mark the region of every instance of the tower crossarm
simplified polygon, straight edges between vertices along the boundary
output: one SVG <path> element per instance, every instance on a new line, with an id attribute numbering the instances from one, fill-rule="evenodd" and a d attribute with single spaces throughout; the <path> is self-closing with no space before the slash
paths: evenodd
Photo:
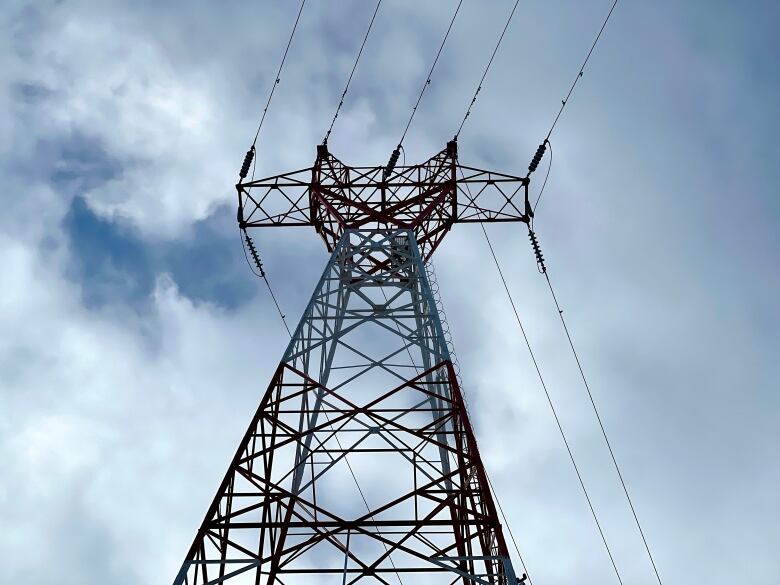
<path id="1" fill-rule="evenodd" d="M 451 140 L 446 148 L 421 164 L 397 166 L 386 173 L 383 166 L 347 166 L 329 152 L 327 145 L 319 145 L 314 166 L 304 169 L 238 184 L 238 219 L 240 227 L 313 226 L 331 252 L 346 229 L 412 229 L 415 233 L 424 259 L 429 257 L 455 223 L 502 222 L 529 222 L 528 179 L 459 164 L 457 156 L 457 143 Z"/>
<path id="2" fill-rule="evenodd" d="M 458 193 L 457 197 L 458 203 L 456 223 L 499 222 L 528 222 L 530 218 L 526 213 L 529 179 L 457 164 L 459 178 L 457 185 Z"/>
<path id="3" fill-rule="evenodd" d="M 240 227 L 311 226 L 308 195 L 311 183 L 311 167 L 258 180 L 237 184 L 238 198 L 238 220 Z"/>

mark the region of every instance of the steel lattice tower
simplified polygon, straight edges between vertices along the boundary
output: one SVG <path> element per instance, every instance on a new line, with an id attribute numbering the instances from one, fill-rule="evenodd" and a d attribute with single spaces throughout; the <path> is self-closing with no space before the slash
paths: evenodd
<path id="1" fill-rule="evenodd" d="M 453 141 L 441 152 L 420 165 L 398 167 L 384 180 L 382 167 L 347 167 L 320 145 L 315 163 L 311 168 L 237 185 L 239 199 L 238 220 L 242 228 L 297 225 L 315 227 L 332 255 L 175 580 L 175 584 L 205 585 L 226 582 L 254 585 L 355 582 L 361 580 L 404 585 L 470 583 L 514 585 L 517 581 L 426 273 L 425 263 L 454 223 L 508 221 L 528 222 L 528 179 L 462 166 L 457 161 L 457 144 Z"/>

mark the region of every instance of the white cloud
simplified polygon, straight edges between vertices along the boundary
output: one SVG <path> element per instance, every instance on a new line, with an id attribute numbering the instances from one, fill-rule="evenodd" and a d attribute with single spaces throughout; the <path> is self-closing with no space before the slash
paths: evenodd
<path id="1" fill-rule="evenodd" d="M 173 556 L 180 557 L 195 526 L 182 521 L 202 514 L 226 462 L 252 413 L 265 383 L 258 379 L 276 360 L 282 344 L 258 355 L 254 331 L 266 327 L 252 304 L 231 316 L 211 305 L 195 304 L 180 296 L 174 284 L 163 275 L 154 293 L 151 315 L 141 316 L 112 305 L 99 312 L 86 310 L 80 303 L 78 287 L 67 281 L 33 248 L 2 238 L 0 260 L 13 278 L 0 292 L 0 328 L 14 334 L 1 337 L 3 392 L 0 401 L 0 450 L 4 468 L 0 504 L 0 523 L 19 529 L 1 532 L 0 543 L 5 561 L 0 568 L 0 581 L 23 578 L 28 582 L 44 582 L 49 571 L 32 572 L 21 553 L 33 541 L 57 560 L 56 543 L 92 526 L 100 535 L 112 566 L 136 576 L 128 582 L 155 582 L 159 571 L 175 572 Z M 94 541 L 73 539 L 70 552 L 83 560 L 90 558 Z M 170 514 L 173 524 L 162 531 L 162 540 L 151 540 L 151 531 L 159 531 L 163 514 Z M 201 442 L 203 429 L 221 429 L 210 433 L 208 445 Z M 134 562 L 142 554 L 146 563 Z"/>
<path id="2" fill-rule="evenodd" d="M 160 239 L 176 240 L 221 202 L 232 201 L 231 187 L 289 28 L 291 7 L 221 5 L 219 10 L 178 6 L 54 3 L 38 10 L 6 8 L 0 72 L 0 164 L 4 182 L 0 237 L 0 526 L 0 581 L 160 583 L 172 577 L 285 344 L 265 296 L 233 312 L 183 297 L 172 278 L 162 273 L 143 313 L 115 303 L 91 310 L 83 305 L 80 285 L 64 276 L 72 253 L 61 225 L 72 197 L 48 183 L 51 146 L 78 133 L 94 143 L 122 172 L 82 194 L 97 213 L 131 222 L 150 246 Z M 667 582 L 720 580 L 725 566 L 742 567 L 756 585 L 773 583 L 777 573 L 776 440 L 777 337 L 776 212 L 768 196 L 772 177 L 746 162 L 741 144 L 729 144 L 730 127 L 763 138 L 769 133 L 747 117 L 720 126 L 717 114 L 751 106 L 735 85 L 719 91 L 711 70 L 723 68 L 750 88 L 751 77 L 699 47 L 681 54 L 701 33 L 669 4 L 662 34 L 682 38 L 673 50 L 656 52 L 658 18 L 649 7 L 621 7 L 554 139 L 557 156 L 539 228 L 562 300 Z M 436 263 L 485 459 L 534 576 L 542 583 L 595 582 L 612 578 L 479 233 L 464 227 L 449 236 Z M 592 32 L 578 11 L 528 7 L 528 16 L 516 21 L 460 143 L 467 164 L 496 157 L 522 169 Z M 330 144 L 346 163 L 385 161 L 414 99 L 442 24 L 441 10 L 409 4 L 383 11 Z M 639 583 L 651 580 L 560 333 L 521 229 L 494 229 L 495 237 L 529 332 L 622 565 Z M 307 166 L 335 105 L 359 23 L 337 32 L 323 14 L 307 13 L 260 143 L 258 175 Z M 504 5 L 464 5 L 466 19 L 458 22 L 440 70 L 409 137 L 409 160 L 438 150 L 469 93 Z M 268 252 L 291 264 L 296 237 L 262 234 Z M 685 127 L 701 93 L 707 93 L 707 113 Z M 21 99 L 19 83 L 47 89 L 40 96 Z M 717 172 L 724 161 L 738 161 L 723 179 Z M 329 50 L 342 50 L 337 72 Z M 698 65 L 708 65 L 705 80 L 696 75 Z M 736 236 L 724 216 L 739 222 Z M 314 275 L 320 266 L 300 266 Z"/>

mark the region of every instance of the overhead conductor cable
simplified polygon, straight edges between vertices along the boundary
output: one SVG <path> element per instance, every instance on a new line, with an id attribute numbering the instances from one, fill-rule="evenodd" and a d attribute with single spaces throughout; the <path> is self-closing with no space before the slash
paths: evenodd
<path id="1" fill-rule="evenodd" d="M 250 166 L 253 166 L 257 141 L 277 86 L 281 80 L 281 74 L 294 36 L 307 0 L 302 0 L 296 18 L 283 54 L 265 106 L 252 143 L 243 160 L 239 173 L 239 184 L 248 176 Z M 241 219 L 241 201 L 239 192 L 239 223 L 240 237 L 246 261 L 253 273 L 259 278 L 263 279 L 267 287 L 285 328 L 290 335 L 291 333 L 284 314 L 272 289 L 256 248 Z M 247 254 L 247 246 L 251 255 L 257 271 L 252 265 Z M 254 176 L 254 169 L 252 175 Z"/>
<path id="2" fill-rule="evenodd" d="M 543 156 L 547 146 L 551 147 L 550 138 L 554 129 L 558 122 L 579 80 L 583 77 L 585 68 L 618 2 L 618 0 L 614 0 L 607 15 L 586 56 L 573 81 L 565 98 L 561 101 L 561 105 L 557 114 L 545 138 L 539 146 L 529 166 L 527 177 L 529 177 L 536 169 Z M 533 213 L 540 199 L 547 181 L 546 177 L 542 188 L 532 211 L 529 217 L 533 218 Z M 552 161 L 549 162 L 551 167 Z"/>
<path id="3" fill-rule="evenodd" d="M 245 179 L 248 173 L 249 168 L 255 156 L 255 149 L 258 138 L 269 108 L 277 86 L 281 80 L 281 75 L 293 39 L 299 23 L 301 15 L 307 0 L 302 0 L 292 29 L 275 78 L 273 83 L 257 129 L 252 144 L 246 154 L 239 174 L 241 180 Z"/>
<path id="4" fill-rule="evenodd" d="M 608 543 L 597 514 L 567 438 L 550 393 L 545 381 L 522 322 L 517 308 L 509 288 L 502 269 L 484 224 L 480 223 L 482 231 L 515 317 L 536 372 L 569 457 L 592 516 L 596 527 L 620 585 L 623 585 L 623 581 Z M 470 187 L 462 174 L 466 187 L 470 195 Z"/>
<path id="5" fill-rule="evenodd" d="M 250 269 L 257 277 L 263 279 L 268 289 L 272 299 L 284 326 L 289 335 L 291 336 L 291 332 L 286 321 L 286 317 L 282 310 L 274 293 L 264 269 L 258 253 L 255 246 L 246 229 L 240 228 L 240 235 L 244 235 L 241 239 L 245 258 Z M 257 271 L 252 267 L 247 254 L 247 247 L 248 247 L 256 267 Z"/>
<path id="6" fill-rule="evenodd" d="M 332 132 L 335 123 L 338 117 L 357 67 L 377 15 L 379 9 L 382 3 L 382 0 L 378 0 L 365 34 L 351 71 L 341 96 L 340 100 L 324 138 L 322 144 L 327 145 L 327 142 Z"/>
<path id="7" fill-rule="evenodd" d="M 467 119 L 470 115 L 473 107 L 481 90 L 486 77 L 492 65 L 494 59 L 503 40 L 513 16 L 520 1 L 516 0 L 510 12 L 490 58 L 485 68 L 476 90 L 457 131 L 454 137 L 456 141 Z"/>
<path id="8" fill-rule="evenodd" d="M 550 128 L 546 137 L 548 141 L 552 133 L 579 80 L 584 75 L 584 70 L 608 22 L 619 0 L 614 0 L 614 1 L 606 17 L 577 74 L 571 86 L 567 95 L 562 101 L 561 106 Z"/>
<path id="9" fill-rule="evenodd" d="M 539 147 L 529 167 L 529 176 L 535 170 L 541 159 L 538 155 L 545 145 L 550 146 L 550 162 L 544 182 L 532 210 L 531 219 L 529 226 L 529 235 L 540 272 L 544 274 L 557 312 L 579 371 L 582 380 L 614 467 L 653 570 L 658 584 L 663 585 L 658 569 L 625 481 L 590 388 L 568 327 L 545 265 L 533 226 L 533 213 L 538 205 L 546 185 L 552 163 L 552 151 L 549 139 L 573 93 L 578 82 L 583 76 L 585 68 L 619 0 L 614 0 L 606 17 L 598 33 L 573 81 L 565 98 L 561 101 L 561 105 L 544 141 Z"/>
<path id="10" fill-rule="evenodd" d="M 462 4 L 464 0 L 459 0 L 445 34 L 440 45 L 434 60 L 419 94 L 416 102 L 412 110 L 403 133 L 396 148 L 392 152 L 387 166 L 383 169 L 383 180 L 386 181 L 394 169 L 400 156 L 403 142 L 413 120 L 423 96 L 428 86 L 431 82 L 431 78 L 448 37 L 451 31 Z"/>

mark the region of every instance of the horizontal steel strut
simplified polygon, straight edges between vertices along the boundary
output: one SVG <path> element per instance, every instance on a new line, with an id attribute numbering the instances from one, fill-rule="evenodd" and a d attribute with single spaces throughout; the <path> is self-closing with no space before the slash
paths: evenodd
<path id="1" fill-rule="evenodd" d="M 327 145 L 319 145 L 314 165 L 308 168 L 238 184 L 238 222 L 241 227 L 312 226 L 321 235 L 329 251 L 333 250 L 346 229 L 404 229 L 413 231 L 423 259 L 427 260 L 455 223 L 498 222 L 529 222 L 528 187 L 529 179 L 461 165 L 457 156 L 457 142 L 453 140 L 440 152 L 421 164 L 408 166 L 397 166 L 385 177 L 385 167 L 352 167 L 344 164 L 329 152 Z"/>
<path id="2" fill-rule="evenodd" d="M 351 583 L 364 579 L 384 584 L 397 579 L 405 585 L 459 582 L 510 585 L 517 582 L 428 282 L 414 228 L 355 229 L 344 227 L 309 303 L 205 517 L 174 584 L 207 585 L 225 582 L 260 584 Z"/>

